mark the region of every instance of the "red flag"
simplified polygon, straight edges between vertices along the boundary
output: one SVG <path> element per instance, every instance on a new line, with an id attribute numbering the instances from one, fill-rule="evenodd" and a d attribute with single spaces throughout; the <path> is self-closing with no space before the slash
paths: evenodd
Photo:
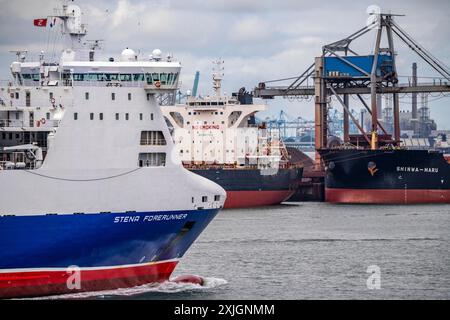
<path id="1" fill-rule="evenodd" d="M 46 18 L 44 19 L 34 19 L 34 26 L 41 27 L 46 27 L 47 23 L 47 19 Z"/>

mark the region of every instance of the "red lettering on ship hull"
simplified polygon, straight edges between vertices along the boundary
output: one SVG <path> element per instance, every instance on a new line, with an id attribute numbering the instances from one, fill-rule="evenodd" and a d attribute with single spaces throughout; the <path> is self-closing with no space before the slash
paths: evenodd
<path id="1" fill-rule="evenodd" d="M 218 125 L 203 125 L 199 126 L 197 125 L 193 125 L 192 128 L 194 130 L 199 130 L 197 129 L 203 130 L 216 129 L 220 129 L 220 126 Z"/>

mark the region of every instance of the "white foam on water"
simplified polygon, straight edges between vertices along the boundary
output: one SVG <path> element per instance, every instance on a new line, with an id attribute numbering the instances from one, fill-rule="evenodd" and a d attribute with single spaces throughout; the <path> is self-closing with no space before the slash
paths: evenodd
<path id="1" fill-rule="evenodd" d="M 92 292 L 83 292 L 71 294 L 56 295 L 43 297 L 31 298 L 29 300 L 46 300 L 69 299 L 105 298 L 109 296 L 130 296 L 153 292 L 156 293 L 176 293 L 190 291 L 194 291 L 209 290 L 229 283 L 225 279 L 210 277 L 201 277 L 204 281 L 203 285 L 191 283 L 178 283 L 171 281 L 167 281 L 160 283 L 152 283 L 134 287 Z"/>

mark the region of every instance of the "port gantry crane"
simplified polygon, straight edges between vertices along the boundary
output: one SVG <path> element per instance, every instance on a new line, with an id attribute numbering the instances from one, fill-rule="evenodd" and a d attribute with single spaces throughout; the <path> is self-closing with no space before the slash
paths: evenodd
<path id="1" fill-rule="evenodd" d="M 277 116 L 271 118 L 269 117 L 264 120 L 267 125 L 268 131 L 276 130 L 280 136 L 283 140 L 287 138 L 292 138 L 292 136 L 289 136 L 287 132 L 292 133 L 292 131 L 296 131 L 294 136 L 300 136 L 300 132 L 307 131 L 314 127 L 314 121 L 304 119 L 301 117 L 293 117 L 288 114 L 282 109 Z"/>
<path id="2" fill-rule="evenodd" d="M 315 150 L 326 148 L 328 136 L 327 127 L 327 106 L 330 96 L 334 95 L 343 107 L 343 129 L 344 143 L 350 142 L 349 129 L 349 117 L 353 121 L 361 134 L 362 138 L 373 149 L 378 148 L 380 143 L 398 145 L 400 141 L 399 104 L 399 93 L 415 93 L 450 92 L 450 69 L 443 63 L 436 58 L 409 35 L 392 18 L 399 15 L 381 13 L 376 15 L 372 23 L 345 38 L 322 47 L 322 56 L 315 58 L 315 62 L 311 65 L 298 77 L 262 82 L 253 91 L 254 97 L 269 99 L 279 96 L 315 96 Z M 438 83 L 415 83 L 399 84 L 396 66 L 396 56 L 394 46 L 394 34 L 430 66 L 443 77 Z M 392 94 L 394 137 L 389 136 L 378 120 L 377 107 L 377 94 Z M 371 133 L 367 133 L 349 109 L 349 95 L 356 95 L 372 117 Z M 350 48 L 351 43 L 372 30 L 376 30 L 376 37 L 373 54 L 368 56 L 362 56 Z M 266 83 L 295 79 L 289 86 L 267 86 Z M 322 171 L 323 169 L 319 154 L 316 151 L 316 170 Z M 388 47 L 382 49 L 381 44 L 383 30 L 386 35 Z M 370 107 L 365 101 L 362 96 L 370 94 Z M 313 80 L 314 86 L 305 85 Z M 379 128 L 384 134 L 379 134 Z"/>

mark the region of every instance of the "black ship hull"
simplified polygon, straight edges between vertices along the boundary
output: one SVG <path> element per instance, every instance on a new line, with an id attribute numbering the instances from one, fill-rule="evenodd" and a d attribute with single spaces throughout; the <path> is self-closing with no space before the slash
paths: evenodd
<path id="1" fill-rule="evenodd" d="M 450 165 L 441 152 L 422 150 L 404 150 L 400 149 L 392 150 L 321 149 L 319 152 L 326 166 L 325 186 L 325 197 L 327 202 L 338 203 L 382 203 L 398 204 L 421 203 L 450 203 Z"/>
<path id="2" fill-rule="evenodd" d="M 297 189 L 302 177 L 303 169 L 294 167 L 288 168 L 280 168 L 275 172 L 265 172 L 257 169 L 249 168 L 240 168 L 210 167 L 207 169 L 187 168 L 193 172 L 211 180 L 220 185 L 227 191 L 227 197 L 224 208 L 240 208 L 261 206 L 278 204 L 288 199 Z"/>

